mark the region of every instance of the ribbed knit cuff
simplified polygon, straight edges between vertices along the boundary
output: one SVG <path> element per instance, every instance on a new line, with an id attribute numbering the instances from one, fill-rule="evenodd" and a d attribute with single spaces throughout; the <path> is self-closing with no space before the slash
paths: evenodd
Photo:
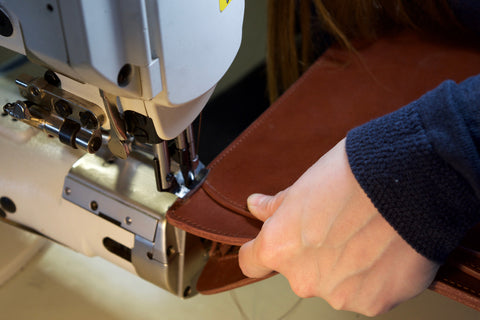
<path id="1" fill-rule="evenodd" d="M 408 243 L 418 252 L 429 259 L 438 262 L 443 262 L 448 254 L 457 246 L 467 230 L 472 227 L 478 217 L 479 202 L 469 184 L 445 161 L 436 153 L 429 139 L 417 110 L 432 100 L 427 96 L 395 112 L 356 128 L 348 133 L 346 143 L 347 154 L 352 171 L 360 185 L 383 216 Z"/>

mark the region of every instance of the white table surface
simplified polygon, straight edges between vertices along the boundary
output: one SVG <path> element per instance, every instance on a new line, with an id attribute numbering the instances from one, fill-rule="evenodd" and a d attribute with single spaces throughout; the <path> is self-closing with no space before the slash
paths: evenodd
<path id="1" fill-rule="evenodd" d="M 368 319 L 355 313 L 335 311 L 319 298 L 305 299 L 301 300 L 292 293 L 286 280 L 281 276 L 276 276 L 268 280 L 229 292 L 210 296 L 199 295 L 186 300 L 182 300 L 114 265 L 99 258 L 90 258 L 54 243 L 48 244 L 20 271 L 0 287 L 0 319 L 71 319 L 116 319 L 236 319 L 304 319 L 341 320 Z M 414 299 L 405 303 L 388 313 L 372 319 L 425 319 L 460 319 L 465 320 L 480 319 L 480 313 L 428 290 Z M 22 232 L 9 233 L 10 240 L 0 237 L 0 252 L 4 252 L 15 237 L 20 237 Z M 5 230 L 13 227 L 1 225 L 2 235 L 6 235 Z M 293 310 L 285 315 L 294 306 Z"/>

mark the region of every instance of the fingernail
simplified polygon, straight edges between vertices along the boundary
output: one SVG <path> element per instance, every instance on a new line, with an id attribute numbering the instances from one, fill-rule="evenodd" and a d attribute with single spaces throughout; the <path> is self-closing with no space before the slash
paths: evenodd
<path id="1" fill-rule="evenodd" d="M 260 194 L 253 194 L 249 196 L 247 200 L 248 206 L 259 206 L 263 201 L 265 197 L 264 195 Z"/>

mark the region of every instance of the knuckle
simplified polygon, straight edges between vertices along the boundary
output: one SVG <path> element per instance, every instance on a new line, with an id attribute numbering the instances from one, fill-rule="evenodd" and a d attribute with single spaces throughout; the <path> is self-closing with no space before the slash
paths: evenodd
<path id="1" fill-rule="evenodd" d="M 285 232 L 282 232 L 278 226 L 277 222 L 270 219 L 265 222 L 257 239 L 255 251 L 256 251 L 256 259 L 266 266 L 276 271 L 281 272 L 291 268 L 295 261 L 295 259 L 299 254 L 301 247 L 298 240 L 289 238 L 287 240 L 285 236 Z"/>
<path id="2" fill-rule="evenodd" d="M 367 316 L 372 317 L 380 315 L 384 313 L 385 313 L 393 308 L 393 305 L 386 303 L 378 303 L 378 301 L 375 303 L 371 303 L 369 307 L 362 311 L 363 314 Z"/>
<path id="3" fill-rule="evenodd" d="M 243 273 L 246 274 L 248 271 L 248 265 L 250 262 L 249 256 L 249 252 L 251 252 L 251 250 L 250 248 L 246 248 L 246 246 L 241 246 L 239 252 L 239 265 Z"/>
<path id="4" fill-rule="evenodd" d="M 360 309 L 360 313 L 361 313 L 368 317 L 374 317 L 379 315 L 385 312 L 381 310 L 383 309 L 375 308 L 367 308 L 369 309 L 361 310 Z"/>
<path id="5" fill-rule="evenodd" d="M 325 299 L 333 309 L 338 310 L 343 310 L 355 312 L 364 315 L 368 317 L 374 317 L 382 314 L 390 310 L 392 308 L 377 301 L 367 304 L 363 303 L 359 306 L 358 301 L 352 301 L 351 297 L 346 294 L 337 294 L 326 297 Z"/>
<path id="6" fill-rule="evenodd" d="M 290 286 L 293 292 L 298 296 L 302 298 L 307 298 L 315 296 L 319 296 L 318 293 L 318 284 L 311 279 L 311 278 L 306 276 L 306 274 L 302 276 L 297 273 L 293 274 L 286 274 L 288 281 L 289 279 Z"/>
<path id="7" fill-rule="evenodd" d="M 257 249 L 257 258 L 260 263 L 265 266 L 269 267 L 273 269 L 276 265 L 278 255 L 276 254 L 276 250 L 267 242 L 269 241 L 262 240 L 264 241 L 259 241 Z"/>
<path id="8" fill-rule="evenodd" d="M 308 298 L 313 296 L 313 290 L 309 287 L 302 284 L 298 284 L 294 283 L 296 284 L 291 284 L 291 288 L 292 290 L 298 297 L 303 298 Z"/>
<path id="9" fill-rule="evenodd" d="M 275 212 L 278 206 L 277 201 L 278 201 L 277 198 L 273 198 L 266 202 L 265 205 L 265 209 L 264 207 L 265 212 L 272 214 Z"/>
<path id="10" fill-rule="evenodd" d="M 325 299 L 327 302 L 333 309 L 338 310 L 345 310 L 347 302 L 346 296 L 344 295 L 334 295 L 336 296 L 332 296 L 328 297 Z"/>

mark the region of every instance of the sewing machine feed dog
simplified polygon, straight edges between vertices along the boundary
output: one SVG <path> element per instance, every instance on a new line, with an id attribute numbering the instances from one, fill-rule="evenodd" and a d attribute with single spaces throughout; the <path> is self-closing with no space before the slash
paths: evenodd
<path id="1" fill-rule="evenodd" d="M 43 74 L 38 72 L 39 68 L 29 64 L 4 73 L 4 79 L 14 75 L 17 90 L 2 81 L 5 104 L 0 122 L 0 143 L 2 148 L 0 176 L 0 195 L 7 195 L 17 206 L 16 214 L 6 214 L 5 221 L 36 232 L 89 256 L 100 256 L 183 298 L 195 294 L 195 281 L 205 262 L 207 249 L 204 241 L 169 225 L 164 214 L 178 197 L 185 197 L 201 183 L 207 172 L 196 153 L 191 124 L 208 101 L 217 83 L 231 64 L 240 46 L 244 8 L 244 0 L 183 2 L 163 0 L 150 1 L 136 0 L 80 0 L 66 1 L 6 0 L 0 2 L 0 45 L 28 57 L 31 62 L 44 67 Z"/>

